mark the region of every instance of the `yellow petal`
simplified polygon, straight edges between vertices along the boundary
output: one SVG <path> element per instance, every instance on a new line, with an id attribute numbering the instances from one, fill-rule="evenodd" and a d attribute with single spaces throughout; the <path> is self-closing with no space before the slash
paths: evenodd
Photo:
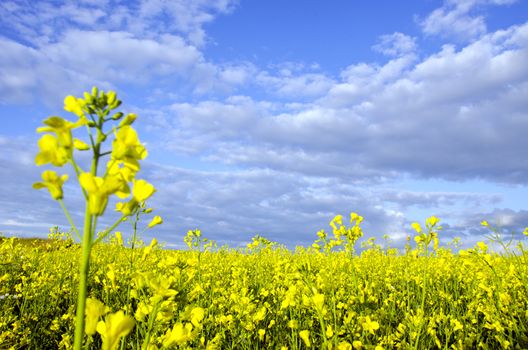
<path id="1" fill-rule="evenodd" d="M 101 322 L 98 323 L 96 329 L 101 335 L 102 341 L 103 339 L 102 349 L 107 350 L 114 350 L 118 347 L 120 338 L 127 335 L 131 331 L 135 324 L 134 319 L 128 315 L 125 315 L 123 311 L 118 311 L 118 312 L 108 315 L 101 326 Z"/>
<path id="2" fill-rule="evenodd" d="M 82 151 L 91 149 L 90 148 L 90 146 L 84 142 L 78 139 L 74 139 L 73 144 L 73 145 L 76 149 Z"/>
<path id="3" fill-rule="evenodd" d="M 299 332 L 299 337 L 303 340 L 304 344 L 308 347 L 311 347 L 310 333 L 308 330 L 304 330 Z"/>
<path id="4" fill-rule="evenodd" d="M 85 325 L 86 323 L 85 330 L 86 334 L 91 335 L 95 333 L 99 319 L 102 316 L 106 313 L 108 308 L 100 301 L 96 299 L 92 298 L 87 298 L 86 302 L 85 313 Z"/>
<path id="5" fill-rule="evenodd" d="M 47 185 L 41 182 L 36 182 L 38 183 L 35 183 L 31 186 L 35 189 L 40 189 L 48 187 L 46 186 Z"/>
<path id="6" fill-rule="evenodd" d="M 153 185 L 142 179 L 140 180 L 134 181 L 133 194 L 134 197 L 138 202 L 142 202 L 149 198 L 152 194 L 156 191 Z"/>
<path id="7" fill-rule="evenodd" d="M 151 221 L 148 226 L 148 228 L 150 228 L 163 223 L 163 221 L 161 217 L 159 216 L 155 216 Z"/>
<path id="8" fill-rule="evenodd" d="M 38 166 L 44 165 L 49 163 L 51 162 L 51 158 L 49 153 L 45 152 L 47 153 L 38 153 L 35 158 L 35 164 Z"/>
<path id="9" fill-rule="evenodd" d="M 191 315 L 190 319 L 192 324 L 196 327 L 200 324 L 204 317 L 205 313 L 204 309 L 200 307 L 196 307 L 191 310 Z"/>
<path id="10" fill-rule="evenodd" d="M 108 203 L 108 195 L 105 193 L 96 192 L 94 193 L 89 194 L 89 198 L 88 201 L 90 213 L 93 215 L 99 216 L 103 214 L 105 210 Z"/>
<path id="11" fill-rule="evenodd" d="M 44 135 L 39 139 L 38 144 L 39 148 L 44 151 L 53 150 L 57 148 L 58 146 L 58 142 L 57 138 L 52 135 L 48 134 Z"/>
<path id="12" fill-rule="evenodd" d="M 70 95 L 65 98 L 64 103 L 64 109 L 69 112 L 71 112 L 75 114 L 81 118 L 84 114 L 82 107 L 84 104 L 82 99 L 78 99 L 75 97 Z"/>
<path id="13" fill-rule="evenodd" d="M 93 193 L 97 191 L 99 187 L 97 183 L 96 178 L 90 173 L 85 173 L 87 172 L 80 174 L 79 179 L 80 185 L 89 193 Z"/>
<path id="14" fill-rule="evenodd" d="M 436 225 L 440 220 L 440 219 L 434 216 L 432 216 L 426 219 L 426 224 L 427 226 L 432 227 Z"/>
<path id="15" fill-rule="evenodd" d="M 131 126 L 127 125 L 128 126 L 124 126 L 117 132 L 116 137 L 118 140 L 124 143 L 129 146 L 134 146 L 140 143 L 137 134 L 137 132 Z"/>
<path id="16" fill-rule="evenodd" d="M 66 120 L 60 117 L 54 116 L 44 119 L 43 123 L 50 127 L 50 128 L 57 129 L 67 128 L 70 123 Z"/>
<path id="17" fill-rule="evenodd" d="M 410 225 L 414 228 L 417 233 L 421 233 L 422 231 L 420 224 L 416 222 L 415 222 Z"/>

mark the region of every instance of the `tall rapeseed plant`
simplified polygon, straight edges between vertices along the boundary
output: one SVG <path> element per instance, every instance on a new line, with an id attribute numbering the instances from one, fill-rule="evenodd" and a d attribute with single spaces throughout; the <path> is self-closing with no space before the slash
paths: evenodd
<path id="1" fill-rule="evenodd" d="M 59 167 L 69 164 L 73 167 L 81 188 L 86 204 L 83 230 L 81 235 L 63 202 L 63 183 L 68 180 L 68 175 L 58 175 L 55 171 L 47 170 L 42 173 L 43 181 L 33 184 L 34 189 L 47 188 L 53 199 L 59 202 L 72 228 L 81 242 L 82 250 L 80 265 L 74 348 L 78 350 L 82 348 L 85 329 L 85 316 L 92 316 L 86 306 L 90 255 L 92 248 L 129 216 L 134 215 L 144 206 L 144 202 L 155 192 L 154 186 L 136 176 L 140 168 L 140 163 L 147 155 L 147 149 L 140 143 L 137 133 L 132 126 L 137 117 L 134 113 L 125 116 L 122 112 L 113 113 L 122 104 L 114 91 L 103 92 L 94 87 L 91 92 L 85 92 L 83 98 L 67 96 L 64 101 L 64 109 L 76 115 L 78 119 L 73 122 L 57 116 L 50 117 L 44 121 L 45 126 L 37 128 L 37 132 L 45 133 L 38 142 L 39 152 L 36 156 L 35 162 L 37 166 L 49 164 Z M 119 313 L 108 315 L 107 320 L 113 320 L 112 327 L 100 333 L 103 339 L 103 345 L 112 349 L 120 337 L 127 335 L 134 326 L 134 320 L 130 316 Z M 98 218 L 104 214 L 109 200 L 113 194 L 124 201 L 117 204 L 117 209 L 122 216 L 110 227 L 95 237 Z M 91 151 L 92 157 L 89 169 L 84 169 L 76 162 L 74 151 Z M 72 131 L 85 126 L 88 136 L 86 142 L 73 136 Z M 113 136 L 112 144 L 109 150 L 103 149 L 104 143 Z M 100 169 L 102 157 L 109 157 L 106 166 Z M 161 218 L 157 217 L 148 227 L 154 226 L 162 222 Z M 87 332 L 93 334 L 93 320 L 87 317 L 92 322 Z M 112 333 L 113 328 L 120 330 Z"/>

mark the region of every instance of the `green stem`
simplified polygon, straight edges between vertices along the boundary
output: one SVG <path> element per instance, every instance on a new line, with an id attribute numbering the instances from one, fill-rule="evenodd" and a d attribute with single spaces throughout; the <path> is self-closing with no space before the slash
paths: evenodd
<path id="1" fill-rule="evenodd" d="M 74 350 L 81 350 L 83 340 L 85 324 L 85 309 L 87 294 L 87 286 L 91 246 L 92 232 L 92 215 L 90 214 L 88 202 L 86 206 L 83 237 L 82 248 L 82 254 L 80 266 L 80 275 L 77 304 L 75 333 L 74 340 Z"/>
<path id="2" fill-rule="evenodd" d="M 124 215 L 116 221 L 113 225 L 101 233 L 97 239 L 93 242 L 93 245 L 95 245 L 105 238 L 108 234 L 112 232 L 119 224 L 125 220 L 127 216 Z"/>
<path id="3" fill-rule="evenodd" d="M 148 349 L 148 346 L 150 342 L 151 333 L 154 325 L 155 318 L 156 318 L 159 306 L 159 301 L 155 306 L 149 318 L 147 333 L 145 337 L 144 341 L 142 345 L 142 350 L 144 350 Z"/>
<path id="4" fill-rule="evenodd" d="M 96 230 L 97 218 L 91 214 L 89 206 L 89 201 L 87 198 L 86 203 L 82 247 L 82 255 L 80 263 L 79 278 L 79 283 L 76 316 L 76 323 L 74 339 L 74 350 L 81 350 L 82 346 L 85 328 L 85 312 L 88 284 L 88 279 L 90 256 L 92 245 L 93 234 Z M 100 141 L 98 140 L 97 144 L 93 146 L 94 154 L 91 166 L 91 174 L 96 177 L 97 174 L 98 162 L 98 156 L 100 145 Z M 98 127 L 98 135 L 101 131 Z"/>
<path id="5" fill-rule="evenodd" d="M 82 170 L 77 164 L 72 155 L 71 162 L 77 176 L 78 181 L 79 180 Z M 88 201 L 88 195 L 85 189 L 81 186 L 81 189 L 83 194 L 86 201 Z"/>
<path id="6" fill-rule="evenodd" d="M 69 222 L 72 228 L 75 232 L 79 241 L 81 241 L 81 237 L 79 232 L 68 211 L 64 204 L 64 203 L 62 199 L 60 199 L 58 200 Z"/>

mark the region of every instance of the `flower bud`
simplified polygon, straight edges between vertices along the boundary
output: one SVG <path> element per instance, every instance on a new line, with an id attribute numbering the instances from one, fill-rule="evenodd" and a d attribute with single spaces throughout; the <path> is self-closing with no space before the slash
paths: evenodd
<path id="1" fill-rule="evenodd" d="M 128 114 L 127 114 L 125 118 L 120 122 L 119 126 L 123 126 L 130 125 L 137 119 L 137 115 L 132 113 Z"/>
<path id="2" fill-rule="evenodd" d="M 109 104 L 109 108 L 111 109 L 115 109 L 119 107 L 121 105 L 122 101 L 120 100 L 116 100 L 111 104 Z"/>
<path id="3" fill-rule="evenodd" d="M 93 103 L 93 98 L 88 92 L 84 92 L 83 95 L 86 102 L 86 103 L 90 104 Z"/>
<path id="4" fill-rule="evenodd" d="M 114 115 L 112 117 L 113 120 L 118 120 L 122 118 L 124 114 L 121 112 L 119 112 Z"/>
<path id="5" fill-rule="evenodd" d="M 74 139 L 73 144 L 74 148 L 81 151 L 89 150 L 90 149 L 89 145 L 82 141 L 78 139 Z"/>
<path id="6" fill-rule="evenodd" d="M 110 91 L 106 94 L 107 100 L 107 104 L 110 105 L 114 104 L 116 101 L 116 92 L 114 91 Z"/>

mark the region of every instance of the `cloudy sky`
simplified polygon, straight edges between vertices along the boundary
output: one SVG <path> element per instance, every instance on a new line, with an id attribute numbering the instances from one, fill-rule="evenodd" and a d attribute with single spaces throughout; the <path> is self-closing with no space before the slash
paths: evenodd
<path id="1" fill-rule="evenodd" d="M 103 0 L 55 1 L 3 0 L 0 4 L 0 232 L 7 235 L 44 236 L 53 225 L 69 229 L 59 205 L 46 192 L 31 189 L 43 170 L 34 165 L 38 136 L 35 130 L 49 114 L 76 119 L 62 109 L 65 95 L 79 95 L 95 86 L 116 90 L 123 103 L 122 110 L 140 115 L 135 125 L 149 152 L 140 175 L 159 189 L 149 203 L 166 223 L 144 234 L 145 239 L 155 237 L 173 247 L 179 247 L 187 230 L 200 228 L 205 236 L 233 246 L 243 245 L 256 233 L 289 246 L 310 244 L 336 214 L 360 213 L 365 219 L 363 227 L 368 236 L 390 235 L 394 246 L 401 246 L 413 220 L 421 222 L 431 215 L 441 217 L 443 244 L 459 235 L 465 245 L 472 245 L 487 232 L 478 224 L 484 219 L 518 235 L 528 224 L 528 63 L 528 5 L 526 1 L 502 0 L 315 1 L 245 0 Z M 77 184 L 71 178 L 65 188 L 65 201 L 78 224 L 82 222 L 83 204 Z M 120 228 L 126 236 L 131 232 L 127 222 Z"/>

